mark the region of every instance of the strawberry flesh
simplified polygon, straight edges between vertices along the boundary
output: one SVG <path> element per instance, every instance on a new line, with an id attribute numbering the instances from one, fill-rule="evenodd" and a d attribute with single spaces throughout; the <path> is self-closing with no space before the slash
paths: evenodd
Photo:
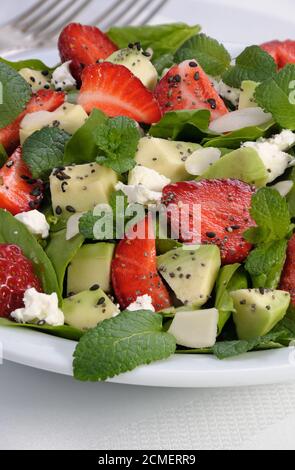
<path id="1" fill-rule="evenodd" d="M 116 45 L 98 28 L 94 26 L 83 25 L 78 23 L 70 23 L 61 31 L 58 41 L 58 47 L 62 63 L 71 60 L 70 68 L 73 75 L 79 83 L 82 72 L 85 66 L 94 64 L 101 59 L 105 59 L 118 49 Z"/>
<path id="2" fill-rule="evenodd" d="M 252 246 L 243 237 L 243 232 L 255 224 L 248 213 L 254 188 L 238 180 L 227 179 L 221 180 L 213 179 L 208 180 L 181 182 L 167 185 L 163 190 L 162 203 L 168 207 L 172 204 L 177 209 L 168 213 L 173 232 L 178 233 L 181 241 L 188 243 L 216 244 L 220 247 L 222 263 L 229 264 L 243 261 L 247 256 Z M 184 219 L 179 208 L 187 214 L 188 222 L 188 232 L 183 225 Z M 194 223 L 194 218 L 201 220 L 201 225 Z"/>
<path id="3" fill-rule="evenodd" d="M 291 63 L 295 63 L 295 41 L 290 39 L 282 41 L 275 40 L 261 44 L 260 47 L 271 55 L 275 61 L 279 69 L 283 68 L 286 64 Z"/>
<path id="4" fill-rule="evenodd" d="M 11 312 L 24 306 L 23 301 L 24 292 L 29 288 L 34 288 L 41 293 L 42 290 L 40 281 L 36 275 L 35 275 L 32 262 L 24 256 L 21 249 L 17 245 L 5 244 L 0 244 L 0 317 L 8 317 Z"/>
<path id="5" fill-rule="evenodd" d="M 48 90 L 42 89 L 32 96 L 25 109 L 12 123 L 5 127 L 0 130 L 0 142 L 3 146 L 7 152 L 9 154 L 13 152 L 19 144 L 20 140 L 19 132 L 20 128 L 20 124 L 25 115 L 29 113 L 33 113 L 39 111 L 53 111 L 57 108 L 62 105 L 65 99 L 65 94 L 62 92 L 56 92 L 52 90 Z"/>
<path id="6" fill-rule="evenodd" d="M 0 170 L 0 208 L 5 209 L 14 215 L 18 213 L 36 209 L 39 207 L 43 197 L 43 185 L 41 181 L 33 179 L 31 174 L 25 163 L 22 159 L 22 154 L 21 149 L 19 146 L 16 151 L 11 156 Z"/>
<path id="7" fill-rule="evenodd" d="M 136 77 L 123 65 L 115 64 L 106 62 L 89 66 L 85 68 L 82 74 L 82 84 L 78 98 L 78 102 L 89 114 L 95 107 L 101 110 L 111 117 L 123 115 L 131 118 L 139 122 L 143 122 L 149 124 L 156 122 L 161 118 L 161 112 L 158 103 L 151 92 L 144 86 L 140 80 Z"/>
<path id="8" fill-rule="evenodd" d="M 122 309 L 126 308 L 131 303 L 135 301 L 137 297 L 147 294 L 152 298 L 152 303 L 156 311 L 169 307 L 172 304 L 167 290 L 157 271 L 155 240 L 154 235 L 148 233 L 148 217 L 144 220 L 136 225 L 137 230 L 142 227 L 145 238 L 134 238 L 132 239 L 128 236 L 121 240 L 117 246 L 112 264 L 112 282 L 114 291 L 117 299 Z"/>
<path id="9" fill-rule="evenodd" d="M 228 111 L 224 103 L 213 86 L 209 78 L 195 60 L 187 60 L 172 67 L 160 81 L 155 90 L 155 95 L 159 103 L 163 113 L 174 110 L 195 109 L 207 109 L 210 111 L 212 120 L 217 118 L 227 113 Z"/>
<path id="10" fill-rule="evenodd" d="M 289 292 L 291 296 L 291 303 L 295 308 L 295 235 L 294 233 L 288 243 L 286 258 L 280 282 L 279 288 Z"/>

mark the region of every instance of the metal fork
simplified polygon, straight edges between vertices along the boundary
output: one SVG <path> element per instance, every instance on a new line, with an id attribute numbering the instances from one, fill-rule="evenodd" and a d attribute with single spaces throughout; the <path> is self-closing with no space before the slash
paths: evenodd
<path id="1" fill-rule="evenodd" d="M 64 26 L 76 18 L 94 0 L 38 0 L 29 8 L 8 23 L 0 27 L 0 54 L 8 56 L 16 52 L 46 45 L 53 45 L 57 35 Z M 87 23 L 94 25 L 99 25 L 101 29 L 106 30 L 113 25 L 117 25 L 124 26 L 128 24 L 133 24 L 142 25 L 148 23 L 153 16 L 158 13 L 168 0 L 115 0 L 96 18 Z"/>

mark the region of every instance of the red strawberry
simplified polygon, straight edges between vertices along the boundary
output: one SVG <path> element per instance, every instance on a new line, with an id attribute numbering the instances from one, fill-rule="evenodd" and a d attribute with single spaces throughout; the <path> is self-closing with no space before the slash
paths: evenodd
<path id="1" fill-rule="evenodd" d="M 135 238 L 131 239 L 131 234 L 120 241 L 116 249 L 115 255 L 112 264 L 112 280 L 114 291 L 120 305 L 123 309 L 136 300 L 137 297 L 146 294 L 152 297 L 152 303 L 156 311 L 169 307 L 171 303 L 168 292 L 157 271 L 156 260 L 156 251 L 154 234 L 149 234 L 148 227 L 148 217 L 135 227 L 138 233 L 141 229 L 143 238 Z"/>
<path id="2" fill-rule="evenodd" d="M 141 81 L 130 72 L 125 66 L 121 65 L 106 62 L 86 67 L 82 74 L 82 85 L 78 99 L 78 103 L 83 106 L 86 112 L 90 113 L 94 107 L 100 109 L 108 115 L 112 117 L 120 115 L 127 116 L 139 122 L 149 123 L 148 124 L 156 122 L 161 118 L 161 112 L 158 104 L 152 93 L 143 85 Z"/>
<path id="3" fill-rule="evenodd" d="M 48 90 L 42 89 L 32 96 L 25 109 L 12 123 L 5 127 L 0 130 L 0 142 L 4 147 L 8 153 L 12 153 L 19 144 L 19 132 L 20 124 L 22 120 L 26 114 L 35 112 L 43 110 L 44 111 L 53 111 L 64 103 L 65 96 L 63 92 L 56 92 L 52 90 Z"/>
<path id="4" fill-rule="evenodd" d="M 245 241 L 242 235 L 247 228 L 255 225 L 249 214 L 249 210 L 251 203 L 251 197 L 254 191 L 253 187 L 238 180 L 228 179 L 213 179 L 207 180 L 182 182 L 168 185 L 163 190 L 162 202 L 167 206 L 173 203 L 175 209 L 169 215 L 174 234 L 180 224 L 180 239 L 185 242 L 198 242 L 198 234 L 201 238 L 201 243 L 219 245 L 223 264 L 229 264 L 242 261 L 247 257 L 252 245 Z M 189 232 L 185 233 L 184 223 L 179 208 L 187 214 Z M 194 226 L 193 216 L 197 217 L 199 208 L 201 220 L 200 235 L 198 231 L 198 225 Z M 187 203 L 187 208 L 183 206 Z"/>
<path id="5" fill-rule="evenodd" d="M 295 307 L 295 235 L 294 233 L 288 243 L 286 256 L 286 260 L 284 266 L 280 282 L 279 288 L 289 292 L 291 296 L 291 304 Z"/>
<path id="6" fill-rule="evenodd" d="M 274 41 L 267 42 L 261 45 L 260 47 L 271 55 L 274 59 L 279 69 L 284 67 L 287 63 L 295 63 L 295 41 L 291 40 L 286 40 L 282 41 L 276 40 L 272 40 Z"/>
<path id="7" fill-rule="evenodd" d="M 174 65 L 159 82 L 155 90 L 155 95 L 158 100 L 163 113 L 174 110 L 195 109 L 205 108 L 210 110 L 211 114 L 211 119 L 215 119 L 228 112 L 224 103 L 214 88 L 210 80 L 201 67 L 195 60 L 186 60 L 178 65 Z"/>
<path id="8" fill-rule="evenodd" d="M 62 31 L 58 40 L 58 46 L 60 55 L 62 62 L 71 60 L 71 72 L 79 82 L 83 68 L 88 65 L 95 64 L 100 59 L 105 59 L 118 49 L 116 45 L 101 31 L 96 26 L 87 26 L 77 23 L 69 23 Z"/>
<path id="9" fill-rule="evenodd" d="M 25 291 L 29 288 L 34 288 L 38 291 L 42 292 L 41 283 L 37 276 L 35 275 L 32 262 L 24 256 L 21 249 L 17 245 L 5 244 L 0 244 L 0 317 L 8 317 L 11 312 L 18 308 L 23 307 L 23 298 Z"/>
<path id="10" fill-rule="evenodd" d="M 8 210 L 14 215 L 18 213 L 38 208 L 41 202 L 43 195 L 43 187 L 42 182 L 32 179 L 31 174 L 26 165 L 22 159 L 21 149 L 19 146 L 16 150 L 0 170 L 0 208 Z"/>

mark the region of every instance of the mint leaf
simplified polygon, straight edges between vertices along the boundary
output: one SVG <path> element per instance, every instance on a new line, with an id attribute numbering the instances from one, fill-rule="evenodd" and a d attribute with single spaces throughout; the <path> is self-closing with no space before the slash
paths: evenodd
<path id="1" fill-rule="evenodd" d="M 99 216 L 95 216 L 92 211 L 88 211 L 87 213 L 83 214 L 81 218 L 79 220 L 79 231 L 81 235 L 85 238 L 91 240 L 91 239 L 95 239 L 94 234 L 94 227 L 95 223 L 99 220 Z"/>
<path id="2" fill-rule="evenodd" d="M 63 165 L 64 161 L 64 150 L 66 144 L 70 138 L 70 135 L 58 128 L 53 127 L 51 128 L 47 127 L 35 132 L 27 138 L 23 145 L 23 158 L 30 170 L 34 178 L 40 178 L 46 180 L 50 174 L 52 169 Z"/>
<path id="3" fill-rule="evenodd" d="M 94 109 L 82 127 L 76 131 L 67 143 L 65 148 L 64 161 L 64 165 L 90 163 L 94 161 L 97 155 L 97 147 L 94 136 L 93 132 L 100 126 L 106 122 L 107 116 L 101 111 L 97 109 Z"/>
<path id="4" fill-rule="evenodd" d="M 0 58 L 0 62 L 5 64 L 11 67 L 17 71 L 19 71 L 24 68 L 29 68 L 33 70 L 39 71 L 43 71 L 46 73 L 54 69 L 52 68 L 51 68 L 44 64 L 41 60 L 37 59 L 31 59 L 16 61 L 10 61 L 1 57 Z"/>
<path id="5" fill-rule="evenodd" d="M 227 134 L 215 137 L 210 136 L 205 138 L 201 143 L 206 147 L 224 147 L 234 149 L 240 148 L 242 142 L 251 141 L 257 140 L 258 138 L 266 136 L 270 131 L 274 124 L 274 121 L 270 121 L 266 123 L 259 126 L 255 126 L 243 128 L 238 130 L 227 133 Z"/>
<path id="6" fill-rule="evenodd" d="M 168 333 L 163 332 L 161 315 L 148 311 L 140 310 L 135 312 L 125 311 L 113 318 L 104 321 L 83 335 L 75 350 L 73 366 L 75 378 L 84 381 L 89 380 L 93 381 L 104 380 L 124 372 L 130 371 L 140 365 L 147 364 L 157 360 L 165 359 L 175 352 L 176 346 L 174 337 Z"/>
<path id="7" fill-rule="evenodd" d="M 189 38 L 178 50 L 175 55 L 175 62 L 181 62 L 188 59 L 196 59 L 200 64 L 206 73 L 213 76 L 221 75 L 230 65 L 231 57 L 225 47 L 216 40 L 202 33 Z"/>
<path id="8" fill-rule="evenodd" d="M 270 78 L 256 87 L 254 98 L 258 105 L 272 114 L 276 122 L 285 128 L 293 130 L 295 129 L 295 113 L 294 96 L 295 74 L 295 64 L 288 64 L 275 75 L 270 77 Z"/>
<path id="9" fill-rule="evenodd" d="M 117 27 L 112 27 L 107 34 L 119 48 L 127 47 L 129 43 L 140 42 L 141 46 L 145 49 L 149 47 L 153 48 L 153 60 L 156 60 L 163 55 L 169 53 L 175 53 L 178 48 L 188 39 L 200 31 L 200 26 L 196 25 L 190 26 L 184 23 L 168 23 L 170 24 L 148 25 Z"/>
<path id="10" fill-rule="evenodd" d="M 0 62 L 0 81 L 2 88 L 2 97 L 0 107 L 0 127 L 2 128 L 6 126 L 16 119 L 16 118 L 24 109 L 31 96 L 31 89 L 28 83 L 22 78 L 20 74 L 7 64 Z"/>
<path id="11" fill-rule="evenodd" d="M 103 124 L 97 127 L 93 134 L 94 134 L 96 144 L 98 148 L 96 161 L 100 164 L 105 166 L 111 168 L 118 173 L 121 174 L 126 172 L 135 166 L 135 156 L 140 136 L 136 121 L 127 117 L 119 116 L 108 120 Z"/>
<path id="12" fill-rule="evenodd" d="M 159 75 L 161 75 L 165 69 L 172 67 L 174 63 L 174 56 L 172 53 L 168 53 L 163 55 L 162 55 L 155 60 L 153 61 L 153 65 L 154 65 Z"/>
<path id="13" fill-rule="evenodd" d="M 246 48 L 236 59 L 236 64 L 223 73 L 222 80 L 228 85 L 236 88 L 240 87 L 243 80 L 250 80 L 258 82 L 263 82 L 276 74 L 276 65 L 273 58 L 258 46 L 254 45 Z"/>
<path id="14" fill-rule="evenodd" d="M 252 196 L 250 214 L 257 224 L 259 228 L 251 228 L 244 233 L 244 238 L 250 242 L 269 242 L 275 240 L 279 240 L 284 238 L 288 235 L 290 226 L 290 216 L 286 199 L 279 194 L 276 190 L 269 187 L 265 187 L 260 189 Z"/>
<path id="15" fill-rule="evenodd" d="M 4 165 L 8 157 L 5 149 L 3 145 L 0 142 L 0 168 Z"/>
<path id="16" fill-rule="evenodd" d="M 41 280 L 44 292 L 48 293 L 57 292 L 60 297 L 59 287 L 55 271 L 48 257 L 36 239 L 28 230 L 24 224 L 20 222 L 7 211 L 0 209 L 0 243 L 16 244 L 21 248 L 25 256 L 26 256 L 33 262 L 35 273 Z"/>
<path id="17" fill-rule="evenodd" d="M 170 111 L 164 114 L 160 121 L 154 125 L 152 125 L 148 133 L 153 136 L 167 139 L 170 138 L 174 140 L 184 133 L 186 128 L 191 127 L 191 134 L 195 137 L 192 141 L 196 141 L 198 137 L 207 133 L 210 119 L 210 111 L 203 109 L 199 110 L 188 110 Z"/>
<path id="18" fill-rule="evenodd" d="M 246 261 L 245 268 L 251 276 L 253 287 L 258 288 L 260 287 L 276 289 L 278 285 L 286 256 L 287 241 L 283 239 L 260 245 L 252 251 L 250 253 Z"/>

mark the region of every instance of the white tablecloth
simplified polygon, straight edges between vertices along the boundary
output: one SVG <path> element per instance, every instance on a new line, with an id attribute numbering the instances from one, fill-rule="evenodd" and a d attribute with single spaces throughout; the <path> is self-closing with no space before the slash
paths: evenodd
<path id="1" fill-rule="evenodd" d="M 0 449 L 127 449 L 227 449 L 240 448 L 295 449 L 295 385 L 278 385 L 232 389 L 200 390 L 145 388 L 103 383 L 92 384 L 76 382 L 70 378 L 49 373 L 6 362 L 0 369 Z M 291 0 L 270 1 L 266 0 L 246 0 L 238 2 L 234 0 L 195 0 L 196 9 L 185 8 L 186 1 L 171 0 L 170 5 L 162 12 L 160 20 L 172 18 L 202 24 L 206 33 L 225 41 L 245 43 L 261 42 L 276 37 L 282 38 L 295 36 L 295 2 Z M 33 0 L 11 1 L 1 3 L 0 22 L 4 22 Z M 108 2 L 104 0 L 93 0 L 96 11 Z M 86 22 L 89 12 L 84 14 L 82 20 Z"/>

